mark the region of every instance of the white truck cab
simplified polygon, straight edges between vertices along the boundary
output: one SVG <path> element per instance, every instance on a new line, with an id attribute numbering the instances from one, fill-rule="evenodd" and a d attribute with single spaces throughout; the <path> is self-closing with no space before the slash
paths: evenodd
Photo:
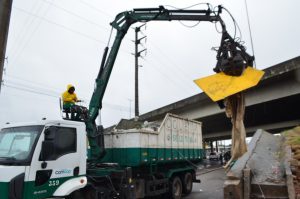
<path id="1" fill-rule="evenodd" d="M 67 196 L 75 190 L 85 187 L 87 183 L 86 172 L 86 162 L 87 158 L 86 149 L 86 133 L 84 123 L 71 121 L 57 121 L 44 120 L 34 123 L 7 124 L 0 131 L 0 199 L 37 199 L 61 196 Z"/>

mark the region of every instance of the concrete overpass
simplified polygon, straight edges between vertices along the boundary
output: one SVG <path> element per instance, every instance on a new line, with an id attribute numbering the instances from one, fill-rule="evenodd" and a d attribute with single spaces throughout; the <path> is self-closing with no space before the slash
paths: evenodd
<path id="1" fill-rule="evenodd" d="M 265 74 L 259 85 L 246 91 L 246 101 L 245 124 L 247 132 L 247 136 L 251 136 L 257 129 L 261 128 L 271 132 L 276 133 L 295 126 L 300 125 L 300 56 L 284 62 L 270 67 L 264 70 Z M 218 105 L 210 100 L 205 93 L 201 93 L 160 108 L 144 114 L 140 116 L 140 120 L 145 120 L 150 121 L 161 120 L 164 116 L 168 112 L 203 122 L 203 137 L 206 141 L 210 141 L 231 138 L 231 122 L 226 116 L 223 110 L 218 107 Z"/>

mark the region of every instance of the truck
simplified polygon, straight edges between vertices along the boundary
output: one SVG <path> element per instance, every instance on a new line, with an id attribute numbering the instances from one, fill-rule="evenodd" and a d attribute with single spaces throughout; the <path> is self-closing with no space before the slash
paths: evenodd
<path id="1" fill-rule="evenodd" d="M 109 53 L 109 47 L 105 48 L 99 72 L 95 82 L 95 88 L 89 106 L 87 119 L 80 121 L 75 121 L 65 118 L 56 121 L 46 120 L 23 124 L 8 124 L 1 129 L 0 134 L 0 199 L 39 199 L 57 197 L 71 199 L 77 199 L 81 198 L 92 199 L 121 198 L 131 199 L 162 195 L 166 198 L 180 199 L 182 195 L 191 193 L 193 182 L 200 182 L 196 178 L 196 171 L 197 165 L 203 157 L 202 148 L 201 123 L 169 114 L 165 118 L 161 124 L 147 124 L 140 121 L 122 121 L 113 129 L 108 130 L 96 125 L 96 119 L 102 107 L 102 100 L 122 41 L 130 26 L 136 22 L 163 21 L 179 20 L 184 21 L 205 21 L 220 24 L 222 29 L 221 44 L 217 51 L 217 63 L 214 71 L 233 76 L 240 76 L 247 67 L 253 65 L 254 57 L 247 54 L 245 47 L 227 32 L 225 24 L 221 17 L 223 7 L 219 6 L 214 9 L 209 4 L 206 10 L 190 10 L 180 9 L 170 10 L 163 7 L 136 9 L 119 13 L 111 24 L 112 28 L 116 30 L 116 36 Z"/>
<path id="2" fill-rule="evenodd" d="M 14 196 L 18 198 L 33 198 L 62 197 L 67 196 L 74 191 L 86 187 L 90 180 L 94 180 L 102 186 L 103 197 L 110 198 L 117 197 L 113 191 L 122 189 L 132 189 L 136 198 L 158 195 L 169 191 L 169 181 L 172 177 L 173 186 L 186 194 L 192 192 L 192 183 L 197 182 L 196 175 L 197 164 L 203 159 L 201 122 L 181 118 L 168 113 L 162 123 L 152 124 L 123 120 L 113 129 L 104 133 L 106 153 L 98 164 L 88 163 L 88 173 L 86 173 L 87 146 L 85 126 L 83 123 L 65 120 L 61 121 L 53 121 L 43 120 L 33 124 L 29 123 L 6 125 L 1 131 L 0 154 L 10 158 L 1 157 L 1 184 L 0 188 L 1 198 L 10 198 Z M 69 197 L 82 198 L 82 194 L 76 193 Z M 88 198 L 95 198 L 94 195 Z M 105 177 L 103 180 L 99 176 Z"/>

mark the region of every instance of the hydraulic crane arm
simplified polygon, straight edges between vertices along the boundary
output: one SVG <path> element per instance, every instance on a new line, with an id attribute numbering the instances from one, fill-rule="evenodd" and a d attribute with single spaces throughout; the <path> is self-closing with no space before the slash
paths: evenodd
<path id="1" fill-rule="evenodd" d="M 224 71 L 229 69 L 223 66 L 229 65 L 224 60 L 229 60 L 237 54 L 241 55 L 243 63 L 253 60 L 254 58 L 248 55 L 243 47 L 236 43 L 232 37 L 227 33 L 225 25 L 219 14 L 223 11 L 220 5 L 217 12 L 213 11 L 209 8 L 205 10 L 171 10 L 165 9 L 162 5 L 158 8 L 135 9 L 132 11 L 128 11 L 118 14 L 115 19 L 111 24 L 112 27 L 117 30 L 115 39 L 108 56 L 108 47 L 105 48 L 99 73 L 96 79 L 96 85 L 89 106 L 89 117 L 86 123 L 87 134 L 91 148 L 89 160 L 95 162 L 103 157 L 105 153 L 105 150 L 103 136 L 101 130 L 97 129 L 95 121 L 98 115 L 99 110 L 102 108 L 102 100 L 117 56 L 122 40 L 126 34 L 131 25 L 137 22 L 160 21 L 185 20 L 186 21 L 197 21 L 220 22 L 222 29 L 222 37 L 221 46 L 218 51 L 217 58 L 218 62 L 215 71 Z M 234 62 L 229 62 L 229 64 L 233 63 L 237 63 L 235 59 Z M 228 53 L 229 50 L 232 53 Z"/>

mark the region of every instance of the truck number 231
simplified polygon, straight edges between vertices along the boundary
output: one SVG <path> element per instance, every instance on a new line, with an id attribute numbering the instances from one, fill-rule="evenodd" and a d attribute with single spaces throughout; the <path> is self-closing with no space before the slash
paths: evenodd
<path id="1" fill-rule="evenodd" d="M 50 180 L 49 183 L 50 188 L 52 186 L 58 186 L 59 184 L 59 180 Z"/>

